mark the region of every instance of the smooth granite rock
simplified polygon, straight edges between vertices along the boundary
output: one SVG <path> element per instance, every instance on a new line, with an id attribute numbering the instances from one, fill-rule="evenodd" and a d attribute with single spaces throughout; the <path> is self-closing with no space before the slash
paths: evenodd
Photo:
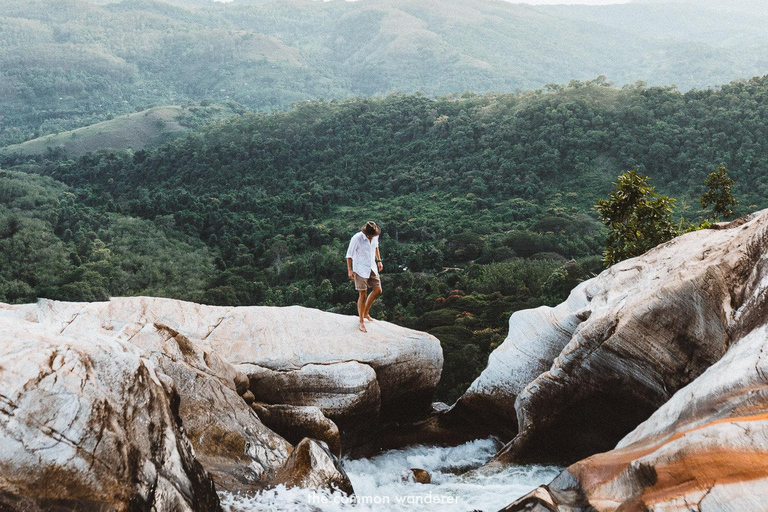
<path id="1" fill-rule="evenodd" d="M 765 320 L 768 231 L 768 211 L 763 211 L 730 224 L 686 234 L 656 248 L 639 257 L 621 262 L 574 289 L 567 301 L 556 307 L 515 313 L 510 320 L 510 332 L 506 341 L 491 355 L 488 367 L 453 408 L 471 421 L 483 420 L 501 435 L 514 438 L 496 457 L 496 462 L 532 460 L 570 462 L 614 447 L 618 441 L 665 403 L 677 391 L 691 382 L 722 357 L 735 341 Z"/>
<path id="2" fill-rule="evenodd" d="M 355 318 L 299 308 L 226 308 L 205 306 L 176 300 L 140 297 L 115 299 L 98 303 L 70 303 L 46 300 L 19 306 L 0 304 L 0 317 L 8 328 L 0 333 L 0 343 L 13 347 L 29 337 L 44 339 L 51 347 L 78 345 L 86 359 L 93 356 L 89 350 L 127 352 L 150 371 L 163 394 L 128 406 L 132 415 L 152 417 L 164 406 L 172 408 L 173 426 L 160 424 L 171 433 L 165 436 L 189 450 L 174 457 L 169 448 L 157 448 L 158 441 L 142 433 L 133 460 L 175 458 L 187 462 L 172 470 L 156 469 L 164 478 L 155 478 L 158 486 L 175 485 L 186 506 L 162 504 L 158 510 L 219 507 L 215 494 L 208 505 L 205 490 L 212 491 L 211 477 L 220 491 L 253 492 L 288 480 L 322 485 L 322 480 L 298 475 L 292 480 L 289 473 L 299 455 L 290 443 L 263 423 L 256 411 L 261 411 L 269 425 L 289 435 L 296 444 L 309 435 L 329 443 L 337 456 L 343 444 L 375 439 L 383 423 L 422 418 L 427 413 L 442 365 L 442 352 L 438 341 L 430 336 L 382 322 L 372 323 L 367 335 L 356 330 Z M 144 481 L 116 465 L 126 481 L 115 498 L 104 498 L 108 504 L 144 498 L 151 505 L 161 499 L 177 500 L 172 491 L 153 496 L 152 472 Z M 1 481 L 0 494 L 8 503 L 29 498 L 31 490 L 12 479 Z M 99 423 L 84 421 L 74 427 L 83 439 L 101 436 Z M 58 500 L 80 500 L 78 485 L 51 491 Z M 0 369 L 3 378 L 20 370 L 23 361 L 14 359 Z M 15 472 L 15 453 L 3 458 L 0 448 L 0 467 Z M 90 479 L 93 466 L 79 465 L 73 476 Z M 25 403 L 24 412 L 33 420 L 45 411 Z M 91 495 L 82 498 L 83 506 L 99 508 Z M 123 403 L 105 398 L 119 413 Z M 186 480 L 200 482 L 192 492 Z M 76 414 L 65 406 L 59 415 Z M 69 396 L 66 403 L 76 408 L 76 401 Z M 131 445 L 133 437 L 116 442 Z M 121 432 L 134 437 L 127 425 Z M 129 394 L 117 387 L 109 392 Z M 14 407 L 8 414 L 19 416 Z M 147 495 L 136 499 L 136 492 Z"/>
<path id="3" fill-rule="evenodd" d="M 114 298 L 107 302 L 82 304 L 48 301 L 26 306 L 50 326 L 62 329 L 96 328 L 130 340 L 133 333 L 157 324 L 178 332 L 206 353 L 220 356 L 206 362 L 216 374 L 227 375 L 227 380 L 241 378 L 239 372 L 248 375 L 256 402 L 320 407 L 324 414 L 338 424 L 342 432 L 342 442 L 351 445 L 365 441 L 365 432 L 372 434 L 381 423 L 414 421 L 431 411 L 431 402 L 442 368 L 443 357 L 439 341 L 430 335 L 381 321 L 370 322 L 368 334 L 357 331 L 356 317 L 339 315 L 301 307 L 216 307 L 163 298 L 136 297 L 132 298 Z"/>
<path id="4" fill-rule="evenodd" d="M 762 326 L 735 343 L 725 356 L 693 382 L 679 391 L 646 421 L 623 439 L 614 450 L 593 456 L 572 465 L 550 484 L 519 500 L 504 510 L 520 512 L 533 503 L 554 505 L 559 512 L 574 512 L 591 508 L 602 512 L 645 510 L 650 512 L 687 511 L 768 511 L 768 327 Z"/>
<path id="5" fill-rule="evenodd" d="M 36 316 L 40 324 L 50 332 L 59 332 L 77 339 L 95 338 L 125 342 L 138 347 L 146 359 L 152 361 L 161 373 L 169 377 L 179 391 L 178 414 L 199 461 L 212 474 L 219 489 L 243 492 L 263 489 L 278 467 L 286 461 L 291 448 L 289 443 L 262 424 L 257 416 L 237 392 L 237 385 L 248 380 L 230 364 L 197 340 L 190 339 L 151 314 L 121 322 L 117 319 L 129 310 L 119 311 L 118 303 L 151 308 L 152 299 L 114 300 L 107 303 L 70 303 L 42 300 L 36 304 L 21 306 Z"/>
<path id="6" fill-rule="evenodd" d="M 294 449 L 286 464 L 278 472 L 275 479 L 275 484 L 281 484 L 287 487 L 316 488 L 322 489 L 327 488 L 338 489 L 349 495 L 355 493 L 346 473 L 335 456 L 331 454 L 324 442 L 308 438 L 301 441 Z"/>

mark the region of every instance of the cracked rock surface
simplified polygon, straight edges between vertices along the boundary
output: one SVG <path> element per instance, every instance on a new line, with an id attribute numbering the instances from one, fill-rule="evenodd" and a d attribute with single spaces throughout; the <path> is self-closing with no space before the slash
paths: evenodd
<path id="1" fill-rule="evenodd" d="M 141 357 L 141 349 L 122 342 L 101 339 L 97 336 L 79 339 L 53 334 L 36 322 L 21 322 L 0 310 L 0 510 L 151 510 L 206 511 L 221 510 L 211 478 L 194 457 L 194 452 L 177 423 L 178 408 L 170 380 L 161 376 L 152 362 Z"/>
<path id="2" fill-rule="evenodd" d="M 294 444 L 313 436 L 330 443 L 336 455 L 344 444 L 372 439 L 383 422 L 416 419 L 427 411 L 443 362 L 439 342 L 431 336 L 382 322 L 371 325 L 368 337 L 356 330 L 356 319 L 302 308 L 230 308 L 205 306 L 176 300 L 138 297 L 95 303 L 69 303 L 46 300 L 19 306 L 0 304 L 0 352 L 0 378 L 9 379 L 0 398 L 1 435 L 19 441 L 15 444 L 0 443 L 0 505 L 37 496 L 37 485 L 47 485 L 51 492 L 22 505 L 30 510 L 58 506 L 56 500 L 81 500 L 85 508 L 122 507 L 116 503 L 138 503 L 138 509 L 177 510 L 218 508 L 212 482 L 221 490 L 248 492 L 287 481 L 299 455 L 285 438 L 265 425 L 257 414 L 262 411 L 273 428 L 284 431 Z M 320 486 L 337 485 L 345 476 L 313 468 L 328 465 L 306 465 L 295 481 Z M 140 381 L 149 387 L 139 392 L 130 377 L 116 377 L 128 357 L 150 376 Z M 126 460 L 106 459 L 100 473 L 91 453 L 98 448 L 114 450 L 118 443 Z M 58 486 L 40 475 L 71 474 L 70 485 Z M 32 461 L 50 456 L 50 471 L 39 475 Z M 78 362 L 72 370 L 58 363 L 64 353 Z M 73 455 L 64 459 L 58 454 L 69 445 Z M 50 381 L 58 386 L 50 390 L 37 384 Z M 93 358 L 100 360 L 100 372 L 94 372 Z M 28 424 L 22 428 L 16 422 L 22 416 Z M 81 388 L 71 382 L 93 384 Z"/>
<path id="3" fill-rule="evenodd" d="M 692 383 L 682 389 L 648 419 L 622 440 L 614 450 L 593 456 L 572 465 L 554 481 L 506 508 L 509 512 L 529 510 L 526 506 L 548 504 L 560 512 L 574 512 L 582 510 L 615 511 L 645 510 L 650 511 L 764 511 L 768 502 L 768 377 L 768 327 L 763 326 L 748 334 L 731 348 L 726 355 Z"/>

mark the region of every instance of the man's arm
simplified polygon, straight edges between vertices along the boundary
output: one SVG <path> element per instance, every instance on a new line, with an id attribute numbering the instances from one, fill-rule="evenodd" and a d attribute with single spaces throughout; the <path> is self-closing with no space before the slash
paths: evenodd
<path id="1" fill-rule="evenodd" d="M 355 236 L 353 236 L 350 241 L 346 255 L 347 268 L 347 272 L 349 279 L 354 279 L 354 276 L 352 268 L 352 262 L 355 251 L 357 245 Z"/>
<path id="2" fill-rule="evenodd" d="M 379 250 L 379 249 L 378 245 L 375 249 L 375 258 L 377 262 L 377 266 L 380 273 L 383 269 L 383 265 Z"/>

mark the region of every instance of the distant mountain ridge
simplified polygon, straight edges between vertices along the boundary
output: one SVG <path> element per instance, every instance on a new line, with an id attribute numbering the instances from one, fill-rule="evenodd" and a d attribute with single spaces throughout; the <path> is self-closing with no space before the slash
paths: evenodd
<path id="1" fill-rule="evenodd" d="M 681 89 L 704 88 L 768 72 L 768 17 L 698 8 L 684 3 L 636 3 L 607 6 L 531 6 L 493 0 L 374 0 L 319 2 L 304 0 L 214 2 L 207 0 L 136 0 L 117 2 L 97 0 L 0 0 L 0 142 L 1 146 L 102 121 L 110 114 L 119 115 L 155 105 L 182 104 L 186 101 L 234 101 L 255 110 L 281 109 L 299 100 L 420 91 L 430 95 L 463 92 L 511 91 L 604 76 L 620 85 L 643 80 L 652 85 L 677 84 Z"/>

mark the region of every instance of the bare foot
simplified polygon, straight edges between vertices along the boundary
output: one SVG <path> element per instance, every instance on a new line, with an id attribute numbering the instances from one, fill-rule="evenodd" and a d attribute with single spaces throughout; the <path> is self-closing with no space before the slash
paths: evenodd
<path id="1" fill-rule="evenodd" d="M 360 322 L 358 327 L 360 331 L 366 333 L 367 331 L 366 327 L 365 327 L 364 323 Z"/>
<path id="2" fill-rule="evenodd" d="M 365 319 L 369 321 L 374 321 L 374 319 L 369 315 L 365 315 Z"/>

